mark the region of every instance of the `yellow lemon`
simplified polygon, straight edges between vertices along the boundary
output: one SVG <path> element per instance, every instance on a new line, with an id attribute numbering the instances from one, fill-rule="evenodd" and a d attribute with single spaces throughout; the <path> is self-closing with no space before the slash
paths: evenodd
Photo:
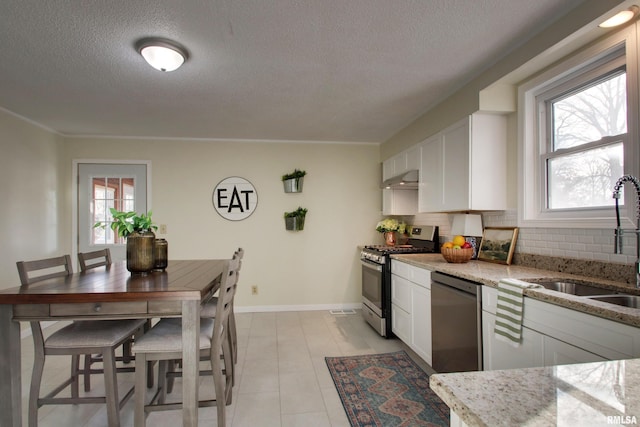
<path id="1" fill-rule="evenodd" d="M 465 242 L 466 241 L 464 237 L 460 235 L 456 235 L 453 239 L 452 241 L 454 246 L 456 245 L 458 246 L 462 246 Z"/>

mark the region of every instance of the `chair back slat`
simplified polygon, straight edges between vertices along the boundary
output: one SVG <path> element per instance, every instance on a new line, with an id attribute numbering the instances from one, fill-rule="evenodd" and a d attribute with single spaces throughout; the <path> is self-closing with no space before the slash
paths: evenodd
<path id="1" fill-rule="evenodd" d="M 222 274 L 218 298 L 216 310 L 216 320 L 214 324 L 214 338 L 221 336 L 222 329 L 228 327 L 228 318 L 232 308 L 232 304 L 236 289 L 237 279 L 237 271 L 239 264 L 239 260 L 235 255 L 234 258 L 226 262 L 226 265 Z"/>
<path id="2" fill-rule="evenodd" d="M 67 276 L 73 274 L 73 269 L 71 263 L 71 259 L 70 255 L 64 255 L 64 256 L 38 260 L 28 261 L 19 261 L 16 263 L 20 279 L 22 285 L 27 285 L 51 278 Z M 38 272 L 41 274 L 30 274 L 34 272 Z"/>
<path id="3" fill-rule="evenodd" d="M 86 271 L 86 270 L 103 266 L 110 266 L 112 262 L 109 248 L 104 249 L 90 252 L 78 253 L 78 258 L 81 271 Z"/>

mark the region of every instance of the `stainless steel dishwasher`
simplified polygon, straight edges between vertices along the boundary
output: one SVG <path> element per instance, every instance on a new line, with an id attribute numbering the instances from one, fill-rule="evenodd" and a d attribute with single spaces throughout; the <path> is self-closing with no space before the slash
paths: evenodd
<path id="1" fill-rule="evenodd" d="M 481 288 L 480 284 L 437 272 L 433 272 L 431 286 L 432 351 L 433 361 L 433 369 L 440 373 L 482 370 L 482 336 L 481 313 Z"/>

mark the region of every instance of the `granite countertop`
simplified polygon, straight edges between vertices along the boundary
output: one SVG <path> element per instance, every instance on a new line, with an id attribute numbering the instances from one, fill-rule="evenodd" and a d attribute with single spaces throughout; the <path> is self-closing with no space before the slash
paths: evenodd
<path id="1" fill-rule="evenodd" d="M 625 283 L 540 269 L 515 265 L 506 265 L 482 261 L 473 260 L 466 263 L 449 263 L 439 254 L 406 254 L 404 255 L 392 255 L 391 258 L 419 267 L 452 275 L 479 283 L 486 286 L 497 287 L 499 281 L 503 278 L 512 278 L 524 280 L 531 279 L 548 279 L 567 278 L 587 282 L 596 282 L 602 287 L 611 289 L 613 293 L 617 291 L 640 296 L 640 291 Z M 541 288 L 525 289 L 525 296 L 630 325 L 640 327 L 640 309 L 620 306 L 590 299 Z"/>
<path id="2" fill-rule="evenodd" d="M 430 387 L 451 409 L 468 426 L 539 426 L 578 425 L 582 426 L 609 425 L 638 425 L 640 417 L 640 359 L 632 359 L 535 368 L 439 374 L 430 376 Z M 554 279 L 569 278 L 581 281 L 598 283 L 601 287 L 632 294 L 639 294 L 638 290 L 624 283 L 516 265 L 504 265 L 478 261 L 459 264 L 447 263 L 440 254 L 408 254 L 404 255 L 393 255 L 392 258 L 419 267 L 452 275 L 479 283 L 485 286 L 496 287 L 501 278 L 532 279 Z M 526 296 L 634 326 L 640 326 L 640 309 L 628 308 L 591 300 L 587 298 L 537 288 L 524 290 Z"/>
<path id="3" fill-rule="evenodd" d="M 430 388 L 469 426 L 576 426 L 637 425 L 640 419 L 640 358 L 631 360 L 610 361 L 537 368 L 444 374 L 435 374 L 430 377 Z"/>

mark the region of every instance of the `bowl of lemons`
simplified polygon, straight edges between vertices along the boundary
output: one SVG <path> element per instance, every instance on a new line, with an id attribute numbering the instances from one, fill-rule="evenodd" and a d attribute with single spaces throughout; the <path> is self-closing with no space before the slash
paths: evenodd
<path id="1" fill-rule="evenodd" d="M 465 236 L 455 235 L 452 240 L 444 243 L 441 248 L 441 253 L 445 260 L 450 263 L 466 263 L 473 257 L 473 248 L 471 244 L 463 237 Z"/>

